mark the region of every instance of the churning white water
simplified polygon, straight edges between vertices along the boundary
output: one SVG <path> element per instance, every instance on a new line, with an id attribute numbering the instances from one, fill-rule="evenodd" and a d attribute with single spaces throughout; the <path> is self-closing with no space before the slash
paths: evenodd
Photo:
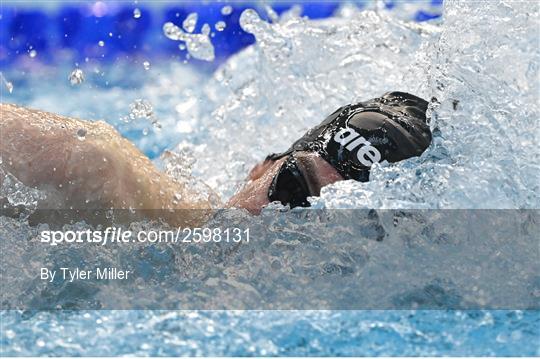
<path id="1" fill-rule="evenodd" d="M 539 203 L 538 94 L 538 8 L 527 3 L 469 2 L 448 1 L 445 6 L 444 20 L 439 24 L 420 24 L 403 22 L 382 13 L 363 11 L 345 12 L 346 16 L 316 22 L 285 15 L 278 23 L 270 24 L 261 20 L 254 11 L 245 11 L 241 18 L 242 27 L 256 36 L 257 44 L 232 59 L 216 73 L 204 90 L 214 109 L 208 116 L 202 116 L 196 132 L 204 146 L 196 152 L 198 161 L 195 169 L 226 196 L 235 192 L 230 180 L 241 182 L 249 168 L 267 154 L 284 150 L 297 138 L 340 105 L 374 97 L 391 90 L 411 92 L 431 101 L 431 124 L 434 134 L 433 145 L 421 157 L 373 170 L 370 183 L 341 182 L 327 188 L 316 202 L 320 207 L 421 208 L 537 208 Z"/>

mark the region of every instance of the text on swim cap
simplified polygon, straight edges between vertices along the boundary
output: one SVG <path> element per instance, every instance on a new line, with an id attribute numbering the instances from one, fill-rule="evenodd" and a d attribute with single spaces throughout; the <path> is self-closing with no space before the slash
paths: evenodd
<path id="1" fill-rule="evenodd" d="M 381 159 L 381 154 L 371 143 L 351 128 L 343 128 L 335 134 L 333 139 L 342 146 L 351 152 L 358 148 L 356 155 L 359 162 L 366 167 L 371 167 L 374 163 L 378 163 Z"/>

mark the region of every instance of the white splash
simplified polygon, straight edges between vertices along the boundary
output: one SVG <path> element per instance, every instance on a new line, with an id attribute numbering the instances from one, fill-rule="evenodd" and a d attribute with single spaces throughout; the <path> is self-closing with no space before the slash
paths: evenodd
<path id="1" fill-rule="evenodd" d="M 197 59 L 208 61 L 213 61 L 215 57 L 214 48 L 210 39 L 208 33 L 194 34 L 185 32 L 177 26 L 170 22 L 168 22 L 163 25 L 163 32 L 168 38 L 172 40 L 185 42 L 185 44 L 190 55 Z"/>
<path id="2" fill-rule="evenodd" d="M 190 13 L 185 19 L 182 24 L 183 29 L 189 33 L 193 33 L 193 32 L 195 29 L 198 19 L 198 14 L 196 13 Z"/>
<path id="3" fill-rule="evenodd" d="M 82 70 L 78 68 L 75 68 L 70 74 L 68 78 L 68 81 L 69 79 L 71 85 L 78 85 L 84 82 L 84 74 Z"/>
<path id="4" fill-rule="evenodd" d="M 157 119 L 156 114 L 155 116 L 153 106 L 148 100 L 142 99 L 135 99 L 130 105 L 130 115 L 124 120 L 129 121 L 137 119 L 149 119 L 153 126 L 157 128 L 161 128 L 161 126 Z"/>

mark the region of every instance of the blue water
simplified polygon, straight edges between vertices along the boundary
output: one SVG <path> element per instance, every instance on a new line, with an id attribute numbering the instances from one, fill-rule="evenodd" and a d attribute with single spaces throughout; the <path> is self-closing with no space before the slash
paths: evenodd
<path id="1" fill-rule="evenodd" d="M 83 355 L 87 356 L 146 355 L 166 356 L 189 355 L 224 356 L 273 356 L 277 355 L 298 356 L 489 356 L 539 356 L 540 316 L 539 312 L 504 311 L 347 311 L 225 312 L 113 311 L 94 312 L 68 313 L 2 313 L 0 318 L 3 324 L 2 355 Z"/>

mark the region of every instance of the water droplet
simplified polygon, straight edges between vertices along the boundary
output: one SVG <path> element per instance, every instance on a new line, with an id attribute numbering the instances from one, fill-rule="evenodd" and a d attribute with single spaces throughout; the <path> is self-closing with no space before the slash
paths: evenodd
<path id="1" fill-rule="evenodd" d="M 144 128 L 142 131 L 142 133 L 144 136 L 148 135 L 149 131 L 148 128 Z"/>
<path id="2" fill-rule="evenodd" d="M 112 31 L 111 33 L 110 31 L 108 35 L 110 36 L 108 37 L 110 37 L 114 36 L 113 35 Z"/>
<path id="3" fill-rule="evenodd" d="M 135 8 L 133 11 L 133 16 L 135 19 L 139 19 L 141 16 L 141 12 L 139 8 Z"/>
<path id="4" fill-rule="evenodd" d="M 189 54 L 196 58 L 200 60 L 211 61 L 215 58 L 214 48 L 208 36 L 203 34 L 196 34 L 189 37 L 186 42 L 187 47 Z"/>
<path id="5" fill-rule="evenodd" d="M 223 31 L 226 27 L 226 23 L 223 21 L 218 21 L 215 25 L 215 29 L 218 31 Z"/>
<path id="6" fill-rule="evenodd" d="M 169 22 L 164 24 L 163 29 L 165 35 L 170 39 L 180 41 L 184 41 L 190 55 L 200 60 L 211 61 L 215 58 L 214 48 L 207 34 L 192 34 L 183 32 L 180 28 L 172 23 Z"/>
<path id="7" fill-rule="evenodd" d="M 130 104 L 130 108 L 129 121 L 140 118 L 145 118 L 149 120 L 155 128 L 161 128 L 161 124 L 158 121 L 153 111 L 153 106 L 149 101 L 142 99 L 137 99 L 132 103 Z M 145 131 L 148 133 L 148 130 Z"/>
<path id="8" fill-rule="evenodd" d="M 210 26 L 206 23 L 202 26 L 201 33 L 208 36 L 209 35 L 211 30 Z"/>
<path id="9" fill-rule="evenodd" d="M 84 74 L 82 70 L 77 68 L 78 69 L 74 69 L 70 74 L 68 78 L 71 84 L 72 85 L 76 85 L 81 84 L 84 80 Z"/>
<path id="10" fill-rule="evenodd" d="M 5 85 L 9 93 L 12 93 L 13 89 L 13 85 L 12 82 L 8 81 L 0 71 L 0 78 L 1 82 Z"/>
<path id="11" fill-rule="evenodd" d="M 45 346 L 45 342 L 41 339 L 39 339 L 36 341 L 36 345 L 39 347 L 43 347 Z"/>
<path id="12" fill-rule="evenodd" d="M 78 139 L 82 141 L 85 140 L 85 137 L 87 133 L 86 129 L 82 128 L 81 128 L 77 131 L 77 135 Z"/>
<path id="13" fill-rule="evenodd" d="M 29 55 L 31 58 L 35 58 L 37 55 L 37 51 L 35 50 L 31 50 L 30 52 L 29 50 Z"/>
<path id="14" fill-rule="evenodd" d="M 98 43 L 99 46 L 102 47 L 105 45 L 104 41 L 100 40 Z"/>
<path id="15" fill-rule="evenodd" d="M 229 15 L 231 14 L 233 10 L 232 6 L 228 5 L 224 6 L 221 10 L 221 14 L 227 16 L 225 15 Z"/>
<path id="16" fill-rule="evenodd" d="M 150 68 L 150 62 L 148 61 L 144 61 L 143 64 L 143 66 L 145 70 L 149 70 Z"/>
<path id="17" fill-rule="evenodd" d="M 166 37 L 172 40 L 179 41 L 179 40 L 184 41 L 186 37 L 186 34 L 177 26 L 171 22 L 168 22 L 163 25 L 163 31 Z"/>
<path id="18" fill-rule="evenodd" d="M 275 23 L 279 21 L 279 18 L 278 14 L 269 6 L 267 5 L 264 7 L 268 17 L 269 18 L 271 22 Z"/>
<path id="19" fill-rule="evenodd" d="M 195 29 L 198 19 L 198 14 L 196 13 L 190 13 L 183 22 L 182 25 L 182 26 L 186 32 L 192 33 Z"/>
<path id="20" fill-rule="evenodd" d="M 260 27 L 262 21 L 258 14 L 255 10 L 251 9 L 247 9 L 241 13 L 239 22 L 242 29 L 247 32 L 252 34 L 256 32 Z"/>
<path id="21" fill-rule="evenodd" d="M 137 99 L 132 103 L 130 105 L 130 116 L 132 119 L 139 118 L 148 118 L 153 116 L 153 108 L 152 104 L 148 101 L 144 99 Z"/>
<path id="22" fill-rule="evenodd" d="M 161 157 L 164 165 L 165 173 L 175 179 L 185 179 L 191 177 L 192 167 L 196 161 L 195 156 L 189 145 L 181 146 L 180 144 L 178 152 L 173 152 L 168 150 L 164 151 Z M 177 192 L 173 193 L 173 200 L 177 202 L 182 199 L 182 194 Z"/>
<path id="23" fill-rule="evenodd" d="M 186 48 L 185 44 L 179 44 L 178 46 L 180 50 L 185 50 Z"/>

